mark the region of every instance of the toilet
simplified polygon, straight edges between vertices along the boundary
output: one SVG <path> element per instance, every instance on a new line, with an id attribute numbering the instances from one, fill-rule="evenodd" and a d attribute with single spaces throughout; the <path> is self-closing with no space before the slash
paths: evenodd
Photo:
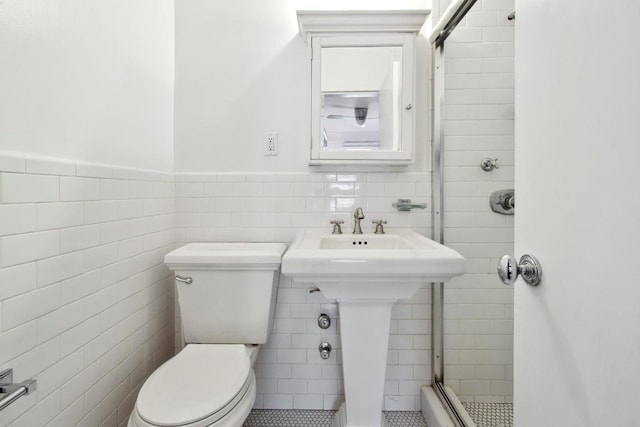
<path id="1" fill-rule="evenodd" d="M 185 348 L 159 367 L 143 384 L 128 423 L 128 427 L 182 426 L 190 427 L 240 427 L 254 404 L 256 393 L 256 383 L 253 367 L 259 351 L 259 346 L 267 341 L 272 326 L 281 261 L 286 245 L 281 243 L 189 243 L 165 255 L 165 263 L 175 274 L 178 300 Z"/>

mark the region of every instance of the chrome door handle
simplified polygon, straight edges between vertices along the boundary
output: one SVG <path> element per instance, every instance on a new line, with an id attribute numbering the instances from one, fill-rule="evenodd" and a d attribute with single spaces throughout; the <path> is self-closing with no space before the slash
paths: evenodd
<path id="1" fill-rule="evenodd" d="M 537 286 L 540 282 L 542 274 L 542 270 L 539 261 L 532 255 L 525 254 L 520 259 L 519 264 L 514 257 L 509 255 L 505 255 L 499 260 L 497 268 L 498 274 L 502 282 L 506 285 L 512 285 L 517 279 L 520 274 L 524 281 L 531 286 Z"/>
<path id="2" fill-rule="evenodd" d="M 186 277 L 178 275 L 176 275 L 175 278 L 178 281 L 186 284 L 189 285 L 193 283 L 193 279 L 190 277 Z"/>

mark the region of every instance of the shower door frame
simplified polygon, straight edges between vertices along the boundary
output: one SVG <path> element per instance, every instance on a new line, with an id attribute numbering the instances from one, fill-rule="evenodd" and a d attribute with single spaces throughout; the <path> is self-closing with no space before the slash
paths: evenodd
<path id="1" fill-rule="evenodd" d="M 444 244 L 444 227 L 443 223 L 444 205 L 444 164 L 445 118 L 445 41 L 458 24 L 465 16 L 477 0 L 454 0 L 445 11 L 433 30 L 429 38 L 433 46 L 432 99 L 433 110 L 432 133 L 432 187 L 433 207 L 432 211 L 433 237 L 435 241 Z M 466 427 L 467 425 L 451 399 L 447 394 L 444 384 L 444 283 L 432 283 L 432 388 L 449 413 L 453 421 L 460 427 Z"/>

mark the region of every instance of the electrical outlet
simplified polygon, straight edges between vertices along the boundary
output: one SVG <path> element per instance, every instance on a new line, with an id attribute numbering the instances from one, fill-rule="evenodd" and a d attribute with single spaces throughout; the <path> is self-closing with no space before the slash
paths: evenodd
<path id="1" fill-rule="evenodd" d="M 274 132 L 270 133 L 265 133 L 263 138 L 264 150 L 264 156 L 278 156 L 278 134 Z"/>

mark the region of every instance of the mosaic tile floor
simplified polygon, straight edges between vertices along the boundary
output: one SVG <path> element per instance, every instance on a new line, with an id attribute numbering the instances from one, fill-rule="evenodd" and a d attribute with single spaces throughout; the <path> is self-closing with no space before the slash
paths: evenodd
<path id="1" fill-rule="evenodd" d="M 335 413 L 334 411 L 311 410 L 253 410 L 244 423 L 244 427 L 330 427 Z M 416 412 L 395 411 L 391 412 L 384 412 L 390 427 L 427 427 L 421 412 Z"/>
<path id="2" fill-rule="evenodd" d="M 513 427 L 513 404 L 493 403 L 470 403 L 464 402 L 462 403 L 469 415 L 478 427 Z"/>

